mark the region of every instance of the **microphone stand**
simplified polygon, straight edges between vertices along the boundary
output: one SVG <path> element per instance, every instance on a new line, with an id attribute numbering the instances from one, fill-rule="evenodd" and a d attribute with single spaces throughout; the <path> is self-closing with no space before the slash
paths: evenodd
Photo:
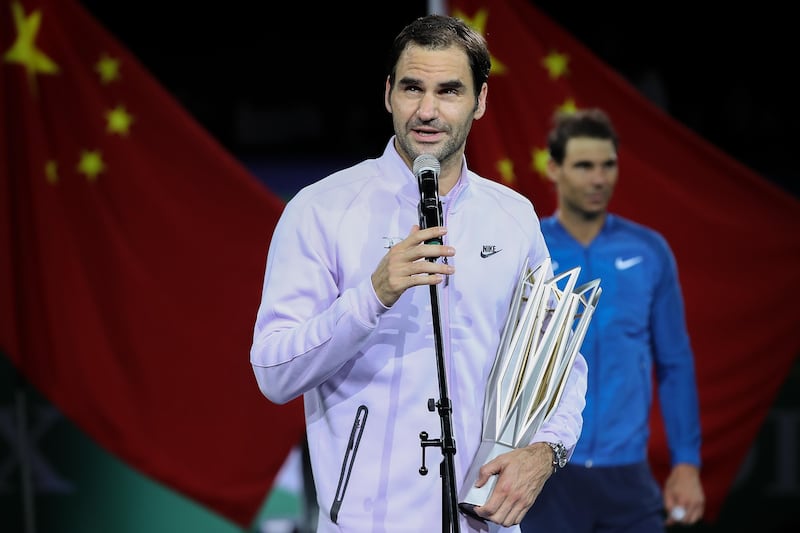
<path id="1" fill-rule="evenodd" d="M 419 471 L 421 475 L 426 475 L 424 447 L 437 446 L 441 448 L 443 457 L 440 467 L 440 475 L 442 479 L 442 503 L 443 507 L 442 524 L 442 533 L 459 533 L 459 527 L 454 459 L 456 448 L 451 417 L 452 407 L 447 390 L 446 372 L 444 362 L 442 336 L 438 303 L 438 292 L 437 285 L 430 285 L 430 292 L 436 352 L 437 371 L 439 380 L 439 401 L 435 403 L 433 398 L 428 399 L 428 410 L 432 412 L 436 408 L 439 414 L 441 423 L 441 439 L 427 439 L 428 435 L 425 431 L 420 433 L 421 445 L 423 449 L 422 466 Z"/>
<path id="2" fill-rule="evenodd" d="M 425 464 L 425 447 L 436 446 L 441 448 L 443 459 L 440 465 L 440 476 L 442 480 L 442 533 L 459 533 L 459 523 L 454 458 L 456 447 L 453 433 L 451 400 L 448 396 L 446 373 L 438 297 L 438 284 L 430 285 L 430 291 L 439 391 L 439 401 L 429 398 L 427 405 L 429 411 L 438 410 L 441 424 L 441 439 L 429 439 L 427 432 L 420 432 L 422 452 L 422 465 L 419 470 L 421 475 L 426 475 L 428 470 Z M 420 191 L 419 213 L 420 225 L 422 229 L 443 225 L 442 209 L 438 194 L 438 175 L 441 165 L 436 158 L 424 153 L 414 161 L 413 172 L 418 179 Z M 442 244 L 441 239 L 426 240 L 426 244 Z M 427 258 L 432 262 L 437 258 Z"/>

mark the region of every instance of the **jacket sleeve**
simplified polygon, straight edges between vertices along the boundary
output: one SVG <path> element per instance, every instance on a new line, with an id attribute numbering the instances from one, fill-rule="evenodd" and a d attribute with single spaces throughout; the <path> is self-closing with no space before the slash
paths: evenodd
<path id="1" fill-rule="evenodd" d="M 325 223 L 315 223 L 299 202 L 289 201 L 276 227 L 269 248 L 260 304 L 257 312 L 250 355 L 250 360 L 260 391 L 274 403 L 286 403 L 319 385 L 355 356 L 377 326 L 379 316 L 386 311 L 374 292 L 369 275 L 357 285 L 340 291 L 335 276 L 333 240 Z"/>
<path id="2" fill-rule="evenodd" d="M 672 463 L 687 463 L 700 466 L 701 427 L 699 417 L 699 404 L 694 365 L 694 357 L 686 324 L 684 305 L 675 260 L 665 241 L 662 241 L 663 267 L 653 300 L 651 324 L 656 376 L 660 406 Z"/>

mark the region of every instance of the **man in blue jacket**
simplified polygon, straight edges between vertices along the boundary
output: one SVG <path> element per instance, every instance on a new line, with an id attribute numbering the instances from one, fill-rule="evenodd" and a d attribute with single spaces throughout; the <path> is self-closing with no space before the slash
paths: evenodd
<path id="1" fill-rule="evenodd" d="M 686 327 L 683 301 L 674 256 L 666 240 L 658 232 L 607 211 L 618 177 L 618 137 L 608 116 L 600 109 L 591 109 L 555 115 L 555 125 L 548 137 L 549 154 L 548 173 L 557 191 L 558 207 L 554 215 L 543 220 L 541 226 L 557 273 L 580 265 L 582 283 L 599 277 L 604 290 L 581 348 L 589 369 L 583 429 L 569 464 L 550 479 L 521 525 L 523 532 L 561 531 L 573 533 L 594 532 L 661 532 L 671 524 L 693 524 L 702 518 L 705 500 L 699 474 L 701 434 L 693 355 Z M 673 466 L 662 490 L 657 484 L 647 460 L 650 415 L 653 395 L 653 374 L 655 378 Z"/>

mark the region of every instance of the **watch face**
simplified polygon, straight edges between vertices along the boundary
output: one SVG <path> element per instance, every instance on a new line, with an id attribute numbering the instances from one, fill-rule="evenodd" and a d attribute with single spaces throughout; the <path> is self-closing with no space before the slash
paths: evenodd
<path id="1" fill-rule="evenodd" d="M 566 465 L 567 461 L 567 451 L 563 443 L 559 442 L 560 443 L 550 443 L 551 448 L 553 449 L 554 457 L 554 465 L 557 465 L 558 468 L 562 468 Z"/>
<path id="2" fill-rule="evenodd" d="M 558 453 L 558 457 L 559 467 L 562 468 L 566 465 L 567 461 L 567 455 L 565 447 L 562 444 L 559 448 Z"/>

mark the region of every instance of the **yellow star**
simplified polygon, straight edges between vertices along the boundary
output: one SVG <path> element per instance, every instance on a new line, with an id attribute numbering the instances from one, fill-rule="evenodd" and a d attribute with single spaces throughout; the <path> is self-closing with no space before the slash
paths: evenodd
<path id="1" fill-rule="evenodd" d="M 551 52 L 542 60 L 542 64 L 548 72 L 551 79 L 557 79 L 567 74 L 568 70 L 569 56 L 565 54 L 561 54 L 556 52 Z"/>
<path id="2" fill-rule="evenodd" d="M 113 81 L 117 81 L 120 77 L 119 71 L 120 63 L 118 59 L 112 58 L 105 54 L 102 56 L 95 66 L 95 71 L 99 74 L 102 84 L 106 85 Z"/>
<path id="3" fill-rule="evenodd" d="M 516 182 L 516 178 L 514 172 L 514 168 L 513 161 L 508 158 L 503 158 L 497 162 L 496 167 L 501 176 L 503 183 L 510 185 Z"/>
<path id="4" fill-rule="evenodd" d="M 129 133 L 130 126 L 133 121 L 133 116 L 131 115 L 125 110 L 124 106 L 118 105 L 116 108 L 106 113 L 107 127 L 107 133 L 116 133 L 125 136 Z"/>
<path id="5" fill-rule="evenodd" d="M 45 173 L 46 181 L 51 184 L 55 184 L 59 182 L 57 163 L 55 160 L 48 160 L 45 164 Z"/>
<path id="6" fill-rule="evenodd" d="M 571 114 L 576 112 L 578 108 L 574 100 L 570 98 L 565 100 L 563 104 L 558 108 L 558 112 L 561 113 Z"/>
<path id="7" fill-rule="evenodd" d="M 17 0 L 10 5 L 17 33 L 17 37 L 13 45 L 3 56 L 4 61 L 10 63 L 16 63 L 24 65 L 31 85 L 35 90 L 35 73 L 54 74 L 59 72 L 58 65 L 37 48 L 35 42 L 40 27 L 42 14 L 39 10 L 33 11 L 31 15 L 26 18 L 22 5 Z"/>
<path id="8" fill-rule="evenodd" d="M 541 148 L 534 148 L 532 155 L 532 169 L 539 173 L 544 177 L 547 177 L 547 166 L 549 159 L 549 153 L 547 149 Z"/>
<path id="9" fill-rule="evenodd" d="M 485 36 L 485 30 L 488 17 L 488 10 L 484 8 L 478 10 L 473 18 L 469 18 L 466 14 L 457 9 L 454 9 L 453 16 L 462 19 L 465 23 L 476 31 Z M 492 64 L 490 74 L 493 75 L 498 75 L 505 74 L 508 68 L 493 56 L 492 55 L 491 60 Z"/>
<path id="10" fill-rule="evenodd" d="M 88 181 L 92 182 L 96 181 L 99 174 L 105 171 L 105 164 L 102 159 L 102 155 L 100 151 L 91 151 L 83 150 L 77 167 L 77 171 L 86 175 Z"/>

